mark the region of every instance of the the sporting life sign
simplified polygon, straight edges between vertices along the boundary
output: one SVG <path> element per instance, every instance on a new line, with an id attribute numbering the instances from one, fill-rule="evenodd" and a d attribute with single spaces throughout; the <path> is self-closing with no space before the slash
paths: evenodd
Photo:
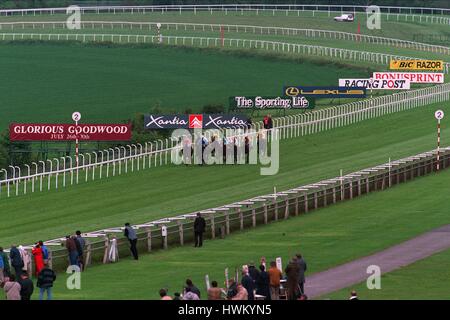
<path id="1" fill-rule="evenodd" d="M 55 124 L 18 124 L 12 123 L 9 128 L 11 141 L 68 141 L 77 139 L 87 141 L 85 140 L 96 141 L 127 141 L 131 139 L 131 124 Z"/>
<path id="2" fill-rule="evenodd" d="M 234 97 L 230 97 L 229 101 L 231 108 L 246 109 L 307 109 L 312 108 L 315 106 L 304 97 L 302 96 L 290 97 L 283 97 L 279 96 L 275 97 L 249 96 L 251 97 L 241 96 Z"/>
<path id="3" fill-rule="evenodd" d="M 144 118 L 144 128 L 147 129 L 209 129 L 242 127 L 247 125 L 248 117 L 243 114 L 201 114 L 179 115 L 172 115 L 146 114 Z"/>
<path id="4" fill-rule="evenodd" d="M 313 86 L 315 87 L 307 86 L 284 86 L 284 95 L 292 97 L 302 96 L 320 98 L 362 98 L 366 97 L 366 87 L 341 87 L 343 86 L 335 87 L 331 87 Z"/>
<path id="5" fill-rule="evenodd" d="M 444 62 L 441 60 L 390 60 L 390 70 L 414 70 L 435 71 L 443 71 Z"/>
<path id="6" fill-rule="evenodd" d="M 424 72 L 373 72 L 373 80 L 408 80 L 412 83 L 426 84 L 439 83 L 444 83 L 444 73 Z"/>
<path id="7" fill-rule="evenodd" d="M 410 89 L 410 81 L 405 79 L 399 80 L 378 80 L 371 78 L 369 79 L 339 79 L 339 86 L 348 87 L 364 87 L 368 89 L 375 90 L 403 90 Z"/>

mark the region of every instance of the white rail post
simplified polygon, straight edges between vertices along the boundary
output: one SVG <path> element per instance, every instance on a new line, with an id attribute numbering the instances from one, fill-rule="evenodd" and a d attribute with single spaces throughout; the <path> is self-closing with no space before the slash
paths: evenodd
<path id="1" fill-rule="evenodd" d="M 0 172 L 4 172 L 5 179 L 5 183 L 7 187 L 7 197 L 11 196 L 10 195 L 10 190 L 9 185 L 8 174 L 6 169 L 1 169 Z M 0 196 L 1 194 L 1 183 L 0 185 Z"/>
<path id="2" fill-rule="evenodd" d="M 53 168 L 52 170 L 53 165 L 52 161 L 47 159 L 46 161 L 50 163 L 50 168 L 48 174 L 49 172 L 48 177 L 48 190 L 50 190 L 51 186 L 51 178 L 52 172 Z"/>
<path id="3" fill-rule="evenodd" d="M 31 169 L 29 165 L 25 164 L 25 167 L 27 167 L 27 177 L 29 178 L 31 175 Z M 27 190 L 27 179 L 24 179 L 24 194 L 26 194 Z M 1 191 L 1 185 L 0 187 L 0 193 Z"/>
<path id="4" fill-rule="evenodd" d="M 86 176 L 85 177 L 85 182 L 89 181 L 88 180 L 88 177 L 89 167 L 91 167 L 92 161 L 91 154 L 89 153 L 87 153 L 87 155 L 89 159 L 89 164 L 85 169 Z"/>
<path id="5" fill-rule="evenodd" d="M 108 149 L 112 151 L 113 170 L 113 176 L 115 176 L 115 170 L 116 172 L 115 167 L 115 150 L 111 148 Z"/>
<path id="6" fill-rule="evenodd" d="M 56 170 L 55 181 L 55 188 L 58 189 L 58 180 L 59 168 L 60 168 L 59 164 L 59 160 L 56 158 L 52 159 L 56 161 L 56 168 L 55 172 Z"/>
<path id="7" fill-rule="evenodd" d="M 71 185 L 73 185 L 73 163 L 72 158 L 73 157 L 69 156 L 64 157 L 69 160 L 70 171 L 71 177 Z"/>
<path id="8" fill-rule="evenodd" d="M 44 161 L 40 161 L 38 162 L 42 164 L 42 173 L 40 175 L 40 190 L 42 193 L 42 188 L 43 180 L 42 182 L 43 176 L 43 175 L 45 172 L 45 163 Z"/>
<path id="9" fill-rule="evenodd" d="M 35 176 L 37 179 L 38 168 L 38 164 L 36 162 L 32 162 L 32 165 L 36 166 L 35 167 L 35 175 L 31 178 L 32 182 L 32 193 L 34 193 L 35 185 Z"/>
<path id="10" fill-rule="evenodd" d="M 118 153 L 118 166 L 119 164 L 118 174 L 121 175 L 121 165 L 122 161 L 121 160 L 120 149 L 119 147 L 115 147 L 115 151 L 116 149 Z"/>
<path id="11" fill-rule="evenodd" d="M 139 156 L 137 158 L 137 171 L 141 170 L 140 169 L 140 157 L 142 157 L 143 152 L 143 148 L 141 144 L 139 143 L 137 143 L 137 146 L 139 146 L 140 150 Z"/>

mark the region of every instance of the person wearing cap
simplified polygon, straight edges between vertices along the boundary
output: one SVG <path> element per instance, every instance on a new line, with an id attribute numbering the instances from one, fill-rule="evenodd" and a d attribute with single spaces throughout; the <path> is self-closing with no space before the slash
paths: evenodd
<path id="1" fill-rule="evenodd" d="M 125 225 L 124 236 L 129 240 L 130 244 L 130 250 L 135 260 L 138 260 L 137 240 L 137 236 L 135 231 L 130 225 L 130 223 L 125 223 Z"/>

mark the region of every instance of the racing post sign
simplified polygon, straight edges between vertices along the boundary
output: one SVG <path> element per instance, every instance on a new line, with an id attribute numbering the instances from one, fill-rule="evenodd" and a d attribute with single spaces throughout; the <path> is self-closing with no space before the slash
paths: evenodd
<path id="1" fill-rule="evenodd" d="M 441 110 L 437 110 L 435 113 L 435 117 L 438 121 L 437 128 L 437 164 L 436 168 L 438 172 L 440 169 L 440 132 L 441 130 L 440 126 L 440 122 L 444 117 L 444 112 Z"/>

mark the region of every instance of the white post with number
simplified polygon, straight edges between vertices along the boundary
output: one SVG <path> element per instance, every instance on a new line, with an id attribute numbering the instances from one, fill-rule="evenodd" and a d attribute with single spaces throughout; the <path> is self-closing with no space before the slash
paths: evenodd
<path id="1" fill-rule="evenodd" d="M 437 110 L 435 113 L 435 117 L 438 121 L 437 126 L 437 161 L 436 170 L 439 171 L 440 169 L 440 133 L 441 129 L 440 122 L 444 117 L 444 112 L 441 110 Z"/>
<path id="2" fill-rule="evenodd" d="M 77 171 L 78 173 L 79 159 L 79 144 L 78 135 L 76 132 L 76 161 Z M 76 128 L 78 125 L 78 121 L 82 120 L 81 119 L 81 116 L 80 112 L 74 112 L 72 115 L 72 120 L 75 121 Z M 77 132 L 77 127 L 76 130 Z"/>

